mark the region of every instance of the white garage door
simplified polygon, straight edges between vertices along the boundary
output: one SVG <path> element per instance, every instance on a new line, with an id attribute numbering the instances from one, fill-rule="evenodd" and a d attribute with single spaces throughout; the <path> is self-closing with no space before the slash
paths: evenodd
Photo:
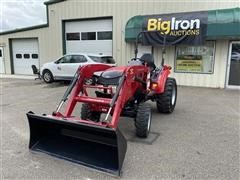
<path id="1" fill-rule="evenodd" d="M 15 39 L 13 40 L 12 41 L 12 49 L 13 55 L 14 69 L 14 73 L 17 74 L 31 75 L 33 74 L 31 66 L 35 64 L 38 69 L 39 67 L 39 63 L 38 44 L 38 40 L 36 39 Z"/>
<path id="2" fill-rule="evenodd" d="M 104 19 L 100 20 L 92 20 L 80 21 L 66 22 L 65 25 L 65 29 L 66 49 L 66 53 L 94 53 L 101 54 L 112 55 L 112 19 Z"/>

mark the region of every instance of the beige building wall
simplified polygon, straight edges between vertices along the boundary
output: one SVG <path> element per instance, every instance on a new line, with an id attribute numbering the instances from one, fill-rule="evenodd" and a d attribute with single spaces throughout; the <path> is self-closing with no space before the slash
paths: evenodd
<path id="1" fill-rule="evenodd" d="M 179 85 L 192 86 L 214 87 L 215 88 L 224 88 L 225 84 L 226 68 L 228 57 L 229 40 L 218 40 L 213 42 L 215 42 L 215 56 L 213 74 L 209 74 L 187 73 L 178 73 L 174 72 L 175 51 L 175 47 L 168 47 L 166 50 L 166 58 L 165 62 L 172 67 L 172 72 L 171 76 L 176 78 Z M 162 56 L 161 52 L 161 48 L 154 48 L 154 54 L 155 60 L 157 63 L 155 64 L 160 64 L 161 56 Z"/>
<path id="2" fill-rule="evenodd" d="M 196 11 L 220 9 L 240 7 L 239 1 L 202 1 L 198 2 L 194 0 L 174 1 L 159 0 L 155 1 L 142 0 L 124 1 L 114 0 L 110 1 L 106 0 L 102 1 L 90 0 L 86 1 L 68 0 L 62 2 L 50 5 L 48 10 L 49 18 L 49 27 L 15 33 L 3 35 L 0 36 L 0 45 L 4 45 L 5 63 L 5 67 L 7 75 L 11 73 L 9 45 L 9 38 L 26 38 L 37 37 L 39 41 L 39 51 L 40 65 L 46 62 L 52 61 L 62 55 L 63 51 L 62 34 L 62 20 L 71 19 L 78 19 L 102 17 L 109 16 L 113 16 L 113 55 L 118 64 L 125 64 L 133 56 L 134 48 L 133 44 L 125 42 L 125 25 L 130 18 L 137 15 L 170 13 Z M 177 78 L 178 84 L 185 85 L 215 87 L 224 87 L 226 70 L 227 52 L 229 42 L 226 40 L 218 40 L 216 43 L 216 48 L 214 74 L 204 74 L 174 73 L 171 75 Z M 167 50 L 167 55 L 166 62 L 173 66 L 174 64 L 175 47 L 169 47 Z M 160 54 L 161 50 L 158 48 L 154 49 L 155 56 L 158 61 L 155 63 L 159 64 L 160 60 Z"/>

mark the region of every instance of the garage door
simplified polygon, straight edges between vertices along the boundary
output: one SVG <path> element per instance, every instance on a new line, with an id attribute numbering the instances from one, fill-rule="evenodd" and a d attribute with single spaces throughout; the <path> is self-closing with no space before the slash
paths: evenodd
<path id="1" fill-rule="evenodd" d="M 16 74 L 32 75 L 33 74 L 31 66 L 35 64 L 38 69 L 39 67 L 39 63 L 38 44 L 38 40 L 36 39 L 15 39 L 13 40 L 12 41 L 12 45 L 14 72 Z"/>
<path id="2" fill-rule="evenodd" d="M 104 19 L 100 20 L 91 20 L 81 21 L 65 22 L 65 31 L 66 49 L 66 53 L 88 53 L 112 55 L 112 19 Z"/>

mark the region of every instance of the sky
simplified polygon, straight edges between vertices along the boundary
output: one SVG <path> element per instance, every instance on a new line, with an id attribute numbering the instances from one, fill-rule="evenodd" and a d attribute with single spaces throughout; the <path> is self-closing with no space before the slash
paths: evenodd
<path id="1" fill-rule="evenodd" d="M 13 30 L 19 28 L 27 27 L 46 23 L 46 8 L 44 4 L 43 4 L 45 0 L 0 0 L 0 32 L 9 30 Z"/>

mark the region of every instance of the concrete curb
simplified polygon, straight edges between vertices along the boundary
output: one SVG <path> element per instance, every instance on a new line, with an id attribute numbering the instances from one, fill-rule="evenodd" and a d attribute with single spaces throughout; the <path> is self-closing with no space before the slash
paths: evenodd
<path id="1" fill-rule="evenodd" d="M 33 79 L 33 81 L 36 77 L 37 76 L 29 75 L 14 75 L 0 74 L 0 79 L 8 78 L 13 79 Z"/>

